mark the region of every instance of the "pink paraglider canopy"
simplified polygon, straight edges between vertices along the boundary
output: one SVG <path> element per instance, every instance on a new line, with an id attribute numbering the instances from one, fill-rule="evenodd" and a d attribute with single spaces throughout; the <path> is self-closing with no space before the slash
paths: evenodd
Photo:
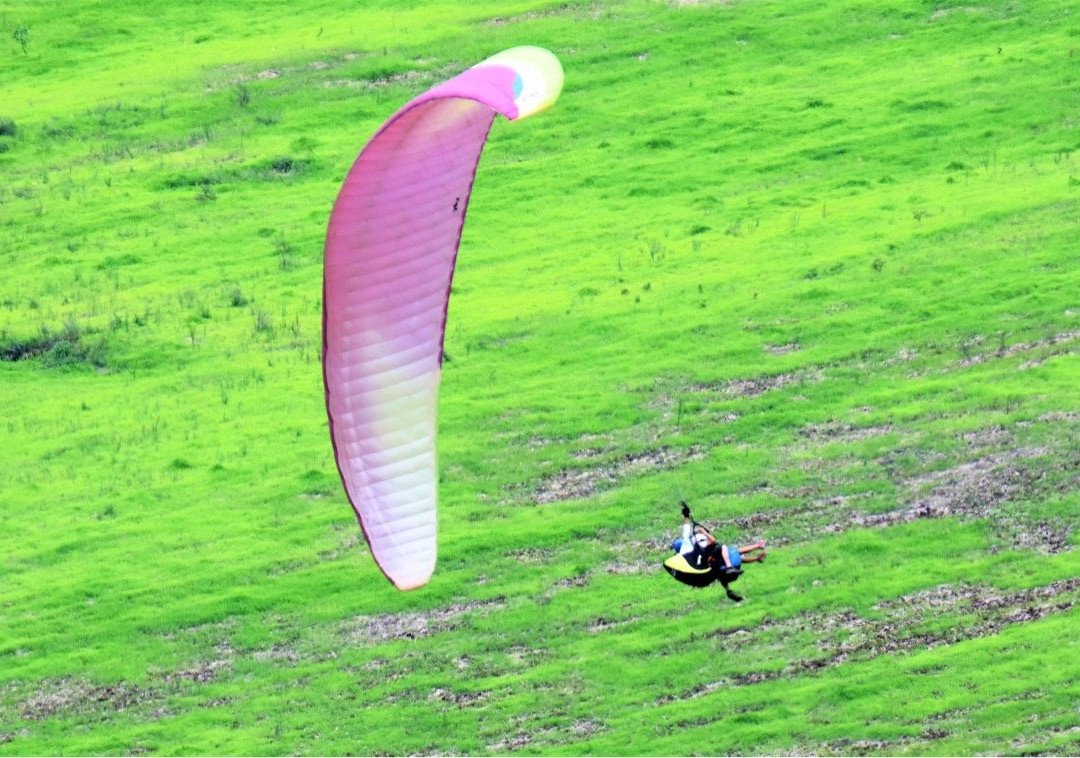
<path id="1" fill-rule="evenodd" d="M 557 60 L 545 50 L 528 47 L 505 51 L 418 96 L 399 110 L 373 136 L 348 173 L 332 211 L 326 237 L 324 275 L 323 360 L 327 407 L 335 456 L 345 488 L 379 568 L 399 589 L 412 589 L 428 582 L 436 562 L 436 403 L 450 285 L 468 201 L 482 149 L 496 113 L 513 120 L 550 106 L 561 90 L 562 72 Z"/>

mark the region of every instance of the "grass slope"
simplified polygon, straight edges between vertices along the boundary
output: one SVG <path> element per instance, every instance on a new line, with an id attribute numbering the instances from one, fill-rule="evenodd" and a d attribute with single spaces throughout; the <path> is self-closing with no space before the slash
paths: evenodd
<path id="1" fill-rule="evenodd" d="M 4 269 L 0 322 L 0 754 L 291 754 L 1078 753 L 1078 555 L 1080 375 L 1078 18 L 1058 3 L 845 2 L 377 3 L 154 5 L 81 1 L 0 6 L 0 256 Z M 328 212 L 344 173 L 370 133 L 409 96 L 512 44 L 543 44 L 562 57 L 568 85 L 554 110 L 522 124 L 497 123 L 480 168 L 453 289 L 440 408 L 440 562 L 424 590 L 399 594 L 377 574 L 337 480 L 326 429 L 319 364 L 321 247 Z M 770 539 L 770 560 L 745 572 L 742 605 L 678 585 L 657 569 L 678 526 L 677 492 L 729 542 Z"/>

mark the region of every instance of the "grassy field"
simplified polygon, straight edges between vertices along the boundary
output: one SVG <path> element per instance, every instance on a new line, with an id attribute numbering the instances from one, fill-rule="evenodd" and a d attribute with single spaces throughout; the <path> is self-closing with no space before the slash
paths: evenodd
<path id="1" fill-rule="evenodd" d="M 1080 16 L 1062 3 L 841 2 L 483 2 L 133 3 L 0 3 L 0 440 L 0 754 L 1080 754 L 1080 563 L 1074 526 L 1080 513 Z M 320 363 L 322 244 L 329 210 L 347 169 L 371 133 L 409 97 L 495 52 L 520 43 L 547 46 L 563 60 L 567 86 L 553 110 L 518 124 L 497 121 L 479 170 L 451 297 L 440 408 L 440 563 L 428 587 L 400 594 L 375 569 L 337 478 L 327 431 Z M 679 527 L 679 496 L 729 544 L 768 539 L 770 557 L 738 581 L 743 604 L 677 584 L 659 568 Z"/>

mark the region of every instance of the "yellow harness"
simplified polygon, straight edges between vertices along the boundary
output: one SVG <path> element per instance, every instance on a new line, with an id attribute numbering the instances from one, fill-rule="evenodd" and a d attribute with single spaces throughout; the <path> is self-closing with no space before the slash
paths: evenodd
<path id="1" fill-rule="evenodd" d="M 696 568 L 691 565 L 682 554 L 675 554 L 664 561 L 663 565 L 670 570 L 692 575 L 704 575 L 709 574 L 712 570 L 711 566 L 707 566 L 703 568 Z"/>

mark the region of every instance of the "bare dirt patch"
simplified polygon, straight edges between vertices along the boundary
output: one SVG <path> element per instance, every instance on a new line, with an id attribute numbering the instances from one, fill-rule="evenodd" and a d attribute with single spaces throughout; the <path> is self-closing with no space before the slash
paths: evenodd
<path id="1" fill-rule="evenodd" d="M 524 564 L 539 565 L 549 564 L 556 554 L 556 550 L 549 548 L 526 547 L 507 551 L 504 555 L 508 558 Z"/>
<path id="2" fill-rule="evenodd" d="M 989 352 L 970 353 L 971 348 L 983 346 L 983 338 L 977 338 L 966 344 L 964 349 L 969 353 L 957 362 L 958 366 L 964 367 L 983 363 L 992 359 L 1002 359 L 1033 352 L 1039 350 L 1045 350 L 1045 354 L 1027 361 L 1021 368 L 1029 368 L 1040 364 L 1051 356 L 1071 354 L 1077 351 L 1076 341 L 1080 340 L 1080 330 L 1072 330 L 1030 342 L 1022 342 L 1009 345 L 1000 345 L 997 350 Z"/>
<path id="3" fill-rule="evenodd" d="M 641 556 L 632 558 L 621 557 L 609 563 L 604 567 L 604 571 L 609 574 L 620 575 L 649 575 L 653 573 L 658 569 L 659 561 L 651 556 Z"/>
<path id="4" fill-rule="evenodd" d="M 944 585 L 881 602 L 874 608 L 883 614 L 883 618 L 864 618 L 850 609 L 834 613 L 809 613 L 788 619 L 766 620 L 753 628 L 718 629 L 708 634 L 722 651 L 735 653 L 762 643 L 768 646 L 770 637 L 792 637 L 803 635 L 816 639 L 821 655 L 795 660 L 782 669 L 738 672 L 718 682 L 700 684 L 676 696 L 666 696 L 661 702 L 698 697 L 728 685 L 748 685 L 794 676 L 855 660 L 950 645 L 976 638 L 991 636 L 1012 625 L 1027 623 L 1072 610 L 1080 601 L 1080 577 L 1025 590 L 1009 591 L 983 585 Z"/>
<path id="5" fill-rule="evenodd" d="M 689 391 L 698 393 L 709 392 L 714 392 L 731 397 L 751 398 L 759 396 L 769 391 L 782 388 L 800 381 L 800 375 L 793 373 L 774 375 L 732 380 L 724 383 L 699 383 L 691 386 Z"/>
<path id="6" fill-rule="evenodd" d="M 583 13 L 585 9 L 578 6 L 567 3 L 554 8 L 538 11 L 531 11 L 510 16 L 496 16 L 481 22 L 481 26 L 494 27 L 502 27 L 534 20 Z M 600 14 L 598 5 L 589 13 L 590 17 L 595 18 Z"/>
<path id="7" fill-rule="evenodd" d="M 930 16 L 930 20 L 934 21 L 939 20 L 953 14 L 965 13 L 970 14 L 983 13 L 987 13 L 987 8 L 983 7 L 969 6 L 957 6 L 948 8 L 941 8 L 934 10 Z"/>
<path id="8" fill-rule="evenodd" d="M 954 517 L 991 519 L 1000 531 L 1011 533 L 1013 546 L 1035 548 L 1048 554 L 1067 550 L 1071 524 L 1029 521 L 1000 508 L 1007 503 L 1027 500 L 1052 490 L 1064 491 L 1075 489 L 1080 481 L 1080 461 L 1060 459 L 1045 461 L 1047 450 L 1022 448 L 988 455 L 939 471 L 910 478 L 905 484 L 910 499 L 905 507 L 883 513 L 865 514 L 853 513 L 843 520 L 826 525 L 824 531 L 837 532 L 854 527 L 886 527 L 918 520 Z"/>
<path id="9" fill-rule="evenodd" d="M 705 452 L 696 446 L 685 450 L 665 447 L 639 453 L 627 453 L 613 462 L 596 467 L 579 469 L 565 469 L 543 480 L 532 495 L 535 503 L 542 504 L 589 497 L 604 489 L 614 485 L 627 476 L 653 470 L 671 468 L 687 461 L 703 458 Z"/>
<path id="10" fill-rule="evenodd" d="M 801 501 L 784 508 L 760 512 L 724 522 L 753 537 L 770 528 L 784 533 L 772 537 L 777 544 L 823 533 L 837 533 L 852 528 L 883 528 L 924 519 L 989 519 L 1004 546 L 1033 548 L 1047 555 L 1068 550 L 1073 525 L 1062 519 L 1027 516 L 1024 508 L 1009 505 L 1035 501 L 1080 488 L 1080 456 L 1061 447 L 1024 446 L 1018 442 L 1021 431 L 1035 422 L 1021 422 L 1014 426 L 993 425 L 960 433 L 956 436 L 968 450 L 958 452 L 969 459 L 942 466 L 950 454 L 911 446 L 898 448 L 871 461 L 853 457 L 836 460 L 819 458 L 803 459 L 794 464 L 819 481 L 795 488 L 778 488 L 765 481 L 746 491 L 755 494 L 765 493 L 787 500 Z M 866 466 L 864 475 L 888 481 L 898 492 L 896 508 L 871 513 L 859 509 L 859 500 L 881 501 L 873 492 L 825 495 L 825 489 L 847 481 L 834 469 Z M 849 443 L 887 434 L 905 434 L 891 424 L 863 427 L 832 421 L 804 427 L 797 434 L 811 444 Z M 1071 423 L 1070 414 L 1044 414 L 1039 422 Z M 911 473 L 913 464 L 923 469 L 922 473 Z M 803 455 L 807 452 L 796 445 L 794 449 Z"/>
<path id="11" fill-rule="evenodd" d="M 836 533 L 852 528 L 882 528 L 923 519 L 987 519 L 994 526 L 998 548 L 1032 548 L 1048 555 L 1068 550 L 1074 526 L 1061 516 L 1040 516 L 1026 506 L 1080 488 L 1080 456 L 1073 452 L 1075 432 L 1071 425 L 1080 418 L 1080 412 L 1047 412 L 1038 418 L 1009 425 L 996 424 L 956 433 L 952 438 L 967 448 L 946 451 L 920 444 L 915 432 L 889 424 L 862 427 L 836 420 L 804 427 L 796 434 L 810 446 L 851 443 L 890 433 L 904 438 L 899 447 L 870 460 L 852 454 L 841 458 L 811 457 L 813 449 L 798 442 L 787 451 L 788 465 L 807 473 L 809 482 L 799 487 L 779 487 L 766 480 L 744 490 L 746 494 L 766 494 L 792 502 L 783 507 L 721 522 L 744 530 L 744 536 L 758 536 L 768 528 L 775 544 L 806 539 L 821 533 Z M 827 494 L 829 489 L 843 487 L 856 469 L 856 476 L 888 485 L 897 491 L 895 506 L 883 511 L 880 488 L 870 487 L 866 493 Z M 1033 433 L 1039 443 L 1024 445 L 1027 430 L 1039 424 L 1060 425 L 1060 429 L 1048 429 L 1050 444 L 1044 432 Z"/>
<path id="12" fill-rule="evenodd" d="M 1041 422 L 1075 422 L 1080 421 L 1080 412 L 1050 412 L 1040 416 L 1038 419 Z"/>
<path id="13" fill-rule="evenodd" d="M 606 730 L 607 727 L 602 723 L 591 719 L 583 718 L 579 718 L 571 725 L 570 730 L 577 738 L 587 738 Z"/>
<path id="14" fill-rule="evenodd" d="M 821 443 L 850 443 L 887 435 L 894 431 L 893 425 L 887 424 L 878 426 L 860 427 L 850 423 L 835 421 L 830 421 L 822 424 L 808 424 L 798 431 L 799 436 L 812 442 Z"/>
<path id="15" fill-rule="evenodd" d="M 1034 447 L 1010 448 L 1014 435 L 1008 430 L 990 428 L 963 435 L 975 455 L 970 459 L 939 470 L 907 475 L 893 466 L 891 454 L 876 461 L 898 491 L 897 506 L 888 510 L 866 510 L 871 503 L 881 504 L 880 495 L 873 491 L 827 495 L 822 491 L 833 484 L 830 478 L 820 484 L 785 489 L 763 482 L 746 492 L 757 494 L 765 493 L 787 502 L 784 506 L 714 522 L 714 526 L 738 542 L 767 535 L 774 546 L 857 528 L 885 528 L 924 519 L 986 519 L 993 525 L 998 549 L 1014 548 L 1033 549 L 1043 554 L 1055 554 L 1071 549 L 1070 539 L 1075 525 L 1062 517 L 1037 517 L 1022 505 L 1080 488 L 1080 456 Z M 829 467 L 829 461 L 815 461 L 817 467 Z"/>
<path id="16" fill-rule="evenodd" d="M 672 551 L 668 540 L 657 538 L 653 539 L 624 542 L 611 545 L 611 549 L 615 554 L 615 558 L 607 562 L 603 568 L 605 573 L 617 575 L 651 575 L 657 571 L 661 560 L 658 555 L 666 555 Z"/>
<path id="17" fill-rule="evenodd" d="M 71 678 L 43 681 L 37 684 L 36 691 L 18 706 L 18 711 L 23 719 L 30 721 L 40 721 L 56 716 L 82 716 L 135 709 L 142 709 L 155 719 L 167 716 L 171 713 L 162 707 L 164 698 L 190 684 L 206 684 L 216 679 L 220 672 L 232 666 L 231 659 L 221 658 L 210 661 L 201 661 L 182 669 L 154 674 L 150 684 L 144 685 L 121 680 L 110 684 L 94 684 L 88 681 Z"/>
<path id="18" fill-rule="evenodd" d="M 579 460 L 585 460 L 597 458 L 602 456 L 609 451 L 603 448 L 587 448 L 579 450 L 573 451 L 570 454 L 572 458 Z"/>
<path id="19" fill-rule="evenodd" d="M 262 661 L 269 661 L 284 662 L 292 664 L 300 660 L 301 656 L 299 651 L 283 645 L 275 645 L 271 647 L 254 651 L 252 655 L 255 660 Z"/>
<path id="20" fill-rule="evenodd" d="M 601 616 L 591 621 L 587 627 L 587 631 L 594 634 L 605 631 L 637 621 L 641 617 L 635 617 L 618 620 L 614 620 Z"/>
<path id="21" fill-rule="evenodd" d="M 323 550 L 318 553 L 319 560 L 324 561 L 334 561 L 346 556 L 351 556 L 357 552 L 366 553 L 366 545 L 362 543 L 360 531 L 356 531 L 342 538 L 336 548 Z"/>
<path id="22" fill-rule="evenodd" d="M 534 745 L 542 745 L 549 750 L 553 747 L 559 750 L 559 754 L 575 754 L 573 749 L 567 750 L 567 746 L 572 745 L 609 729 L 605 723 L 589 718 L 578 718 L 570 723 L 546 724 L 539 713 L 531 719 L 520 717 L 512 719 L 516 722 L 535 726 L 530 729 L 521 729 L 517 734 L 487 746 L 488 750 L 498 754 L 505 754 Z"/>
<path id="23" fill-rule="evenodd" d="M 866 620 L 852 614 L 845 619 L 842 628 L 852 635 L 838 644 L 823 642 L 821 646 L 826 654 L 820 661 L 831 666 L 849 659 L 932 648 L 996 634 L 1007 626 L 1039 620 L 1053 614 L 1071 610 L 1080 600 L 1080 578 L 1058 581 L 1046 586 L 1010 592 L 983 585 L 945 585 L 878 604 L 875 608 L 885 612 L 886 618 L 879 620 Z M 963 614 L 963 623 L 945 625 L 936 622 L 950 614 Z"/>
<path id="24" fill-rule="evenodd" d="M 839 495 L 811 498 L 818 492 L 814 488 L 805 488 L 780 492 L 769 489 L 780 498 L 802 500 L 802 502 L 783 508 L 765 511 L 757 511 L 748 515 L 715 521 L 708 524 L 714 533 L 719 532 L 729 535 L 732 543 L 741 544 L 754 541 L 772 530 L 773 534 L 769 539 L 769 545 L 775 547 L 799 541 L 824 529 L 834 527 L 838 531 L 848 528 L 853 505 L 870 495 Z"/>
<path id="25" fill-rule="evenodd" d="M 488 750 L 498 754 L 517 750 L 525 747 L 531 743 L 532 739 L 531 735 L 527 733 L 523 733 L 487 746 Z"/>
<path id="26" fill-rule="evenodd" d="M 403 639 L 416 639 L 451 630 L 457 626 L 461 617 L 469 613 L 478 612 L 490 612 L 504 606 L 506 602 L 502 598 L 496 600 L 467 603 L 421 613 L 399 613 L 357 617 L 343 626 L 342 632 L 347 641 L 353 644 L 366 644 Z"/>
<path id="27" fill-rule="evenodd" d="M 228 668 L 231 664 L 228 660 L 217 659 L 209 662 L 202 662 L 188 668 L 165 674 L 162 678 L 167 683 L 187 681 L 201 683 L 206 683 L 214 680 L 221 669 Z"/>
<path id="28" fill-rule="evenodd" d="M 557 589 L 578 588 L 586 586 L 589 582 L 590 576 L 588 573 L 584 573 L 575 576 L 560 580 L 554 584 L 554 588 Z"/>
<path id="29" fill-rule="evenodd" d="M 106 710 L 120 711 L 158 701 L 162 697 L 158 691 L 122 681 L 112 685 L 93 685 L 87 682 L 66 679 L 62 680 L 41 682 L 35 694 L 20 705 L 19 712 L 24 720 L 40 721 L 61 713 L 84 714 Z"/>
<path id="30" fill-rule="evenodd" d="M 993 425 L 985 428 L 964 433 L 960 436 L 970 448 L 978 448 L 1001 447 L 1013 445 L 1016 439 L 1016 435 L 1012 430 L 1000 425 Z"/>
<path id="31" fill-rule="evenodd" d="M 450 703 L 462 708 L 482 704 L 490 697 L 490 691 L 462 692 L 456 692 L 448 688 L 439 687 L 434 689 L 428 696 L 428 700 L 433 701 Z"/>

